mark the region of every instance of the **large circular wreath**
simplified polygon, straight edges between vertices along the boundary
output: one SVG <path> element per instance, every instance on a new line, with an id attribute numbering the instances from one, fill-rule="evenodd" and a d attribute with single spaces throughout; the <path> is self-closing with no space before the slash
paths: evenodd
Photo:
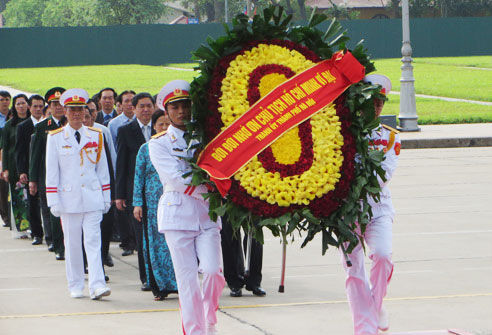
<path id="1" fill-rule="evenodd" d="M 309 119 L 284 134 L 239 170 L 231 179 L 232 185 L 226 200 L 217 193 L 209 194 L 211 217 L 226 215 L 235 228 L 242 226 L 256 231 L 257 238 L 262 239 L 262 225 L 270 228 L 275 235 L 292 233 L 295 229 L 307 231 L 303 246 L 319 232 L 323 232 L 323 253 L 330 245 L 339 246 L 344 242 L 349 242 L 348 252 L 359 242 L 355 221 L 359 222 L 363 232 L 371 214 L 367 198 L 380 192 L 377 175 L 384 176 L 380 166 L 382 153 L 368 151 L 367 134 L 379 124 L 374 117 L 373 96 L 381 98 L 378 87 L 360 82 L 352 86 L 332 103 Z M 307 26 L 290 26 L 291 17 L 284 17 L 282 7 L 270 7 L 265 10 L 262 16 L 255 16 L 251 23 L 245 15 L 238 15 L 233 21 L 232 29 L 226 26 L 226 35 L 215 40 L 208 39 L 209 47 L 203 46 L 194 53 L 194 58 L 199 62 L 201 73 L 191 84 L 191 95 L 193 102 L 193 121 L 189 125 L 190 134 L 204 146 L 230 125 L 260 99 L 280 84 L 324 59 L 330 59 L 335 51 L 343 50 L 348 39 L 338 22 L 332 21 L 325 33 L 315 27 L 327 19 L 325 15 L 313 14 Z M 360 42 L 351 52 L 369 73 L 375 69 Z M 210 182 L 206 173 L 193 163 L 193 184 Z"/>

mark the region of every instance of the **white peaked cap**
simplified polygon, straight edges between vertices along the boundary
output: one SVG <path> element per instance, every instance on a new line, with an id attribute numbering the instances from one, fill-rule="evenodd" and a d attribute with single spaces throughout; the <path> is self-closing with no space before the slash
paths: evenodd
<path id="1" fill-rule="evenodd" d="M 376 85 L 380 85 L 382 86 L 381 93 L 387 95 L 391 91 L 392 87 L 392 85 L 390 79 L 386 76 L 379 74 L 370 74 L 372 75 L 367 75 L 363 80 L 364 82 L 369 83 Z"/>
<path id="2" fill-rule="evenodd" d="M 67 90 L 61 95 L 60 100 L 60 104 L 65 107 L 76 106 L 86 106 L 88 99 L 89 101 L 89 96 L 87 92 L 83 89 L 78 88 L 75 88 Z"/>
<path id="3" fill-rule="evenodd" d="M 156 102 L 158 107 L 162 110 L 164 110 L 167 103 L 181 100 L 190 99 L 190 85 L 187 81 L 183 80 L 173 80 L 165 85 L 160 91 L 157 97 L 157 101 Z"/>

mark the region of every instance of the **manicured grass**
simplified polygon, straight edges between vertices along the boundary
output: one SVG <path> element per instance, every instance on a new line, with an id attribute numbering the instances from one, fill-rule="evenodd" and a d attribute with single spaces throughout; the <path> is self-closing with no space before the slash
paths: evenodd
<path id="1" fill-rule="evenodd" d="M 419 124 L 448 124 L 471 123 L 475 123 L 492 122 L 492 106 L 488 106 L 466 103 L 449 102 L 447 101 L 416 97 L 416 106 Z M 400 107 L 400 95 L 389 94 L 389 99 L 383 110 L 383 114 L 394 114 L 398 116 Z"/>
<path id="2" fill-rule="evenodd" d="M 492 56 L 482 56 L 478 57 L 436 58 L 429 58 L 415 59 L 414 67 L 415 85 L 415 90 L 417 94 L 422 94 L 483 101 L 492 101 L 492 70 L 486 70 L 465 68 L 464 66 L 470 66 L 474 64 L 481 65 L 478 67 L 487 67 L 492 68 Z M 392 81 L 394 91 L 400 91 L 401 64 L 400 59 L 383 59 L 374 61 L 378 72 L 387 75 Z"/>
<path id="3" fill-rule="evenodd" d="M 0 69 L 0 85 L 6 85 L 18 89 L 43 95 L 50 88 L 54 86 L 62 86 L 67 88 L 80 87 L 85 89 L 92 95 L 104 87 L 113 87 L 119 92 L 128 89 L 132 89 L 137 92 L 149 92 L 155 95 L 164 84 L 173 79 L 182 79 L 190 81 L 199 73 L 190 70 L 197 66 L 194 62 L 183 64 L 167 64 L 163 67 L 157 66 L 128 65 L 88 66 L 46 68 Z M 416 80 L 415 85 L 416 93 L 472 100 L 487 101 L 492 101 L 492 70 L 478 68 L 492 68 L 492 56 L 480 56 L 476 57 L 428 58 L 414 58 L 414 73 Z M 417 111 L 420 124 L 443 123 L 492 122 L 492 106 L 488 106 L 465 103 L 450 102 L 431 99 L 416 98 Z M 378 72 L 388 75 L 392 81 L 394 91 L 400 91 L 401 59 L 382 59 L 374 61 Z M 399 95 L 390 95 L 390 100 L 384 108 L 384 114 L 399 114 Z M 470 69 L 464 67 L 474 67 L 478 69 Z"/>
<path id="4" fill-rule="evenodd" d="M 449 65 L 469 67 L 484 68 L 492 68 L 492 56 L 476 56 L 474 57 L 445 57 L 423 58 L 419 58 L 414 62 L 419 63 L 424 63 L 440 65 Z"/>
<path id="5" fill-rule="evenodd" d="M 169 64 L 164 64 L 164 67 L 183 68 L 186 69 L 193 69 L 196 67 L 198 67 L 198 64 L 196 63 L 167 63 Z"/>
<path id="6" fill-rule="evenodd" d="M 197 72 L 191 71 L 180 71 L 157 66 L 131 65 L 109 65 L 107 66 L 88 66 L 66 67 L 42 68 L 0 69 L 0 84 L 13 87 L 17 89 L 44 95 L 49 88 L 56 86 L 71 88 L 77 87 L 86 89 L 90 95 L 94 94 L 104 87 L 112 87 L 118 92 L 129 89 L 139 92 L 148 92 L 152 94 L 157 94 L 162 87 L 168 82 L 175 79 L 182 79 L 190 81 L 197 75 Z"/>

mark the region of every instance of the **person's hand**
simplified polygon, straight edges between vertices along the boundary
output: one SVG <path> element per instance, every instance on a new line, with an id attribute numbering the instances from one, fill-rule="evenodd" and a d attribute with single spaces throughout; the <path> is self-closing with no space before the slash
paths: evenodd
<path id="1" fill-rule="evenodd" d="M 124 199 L 116 199 L 116 206 L 118 210 L 123 211 L 125 210 L 126 206 L 126 200 Z"/>
<path id="2" fill-rule="evenodd" d="M 61 216 L 60 215 L 59 209 L 57 205 L 53 205 L 55 206 L 50 207 L 50 210 L 53 216 L 57 217 Z"/>
<path id="3" fill-rule="evenodd" d="M 27 174 L 24 173 L 20 175 L 19 180 L 21 183 L 27 185 L 28 183 L 28 179 Z"/>
<path id="4" fill-rule="evenodd" d="M 3 173 L 3 177 L 4 181 L 8 182 L 9 171 L 8 170 L 4 170 Z"/>
<path id="5" fill-rule="evenodd" d="M 141 206 L 135 206 L 134 209 L 133 214 L 135 218 L 138 222 L 141 222 L 142 218 L 143 210 Z"/>
<path id="6" fill-rule="evenodd" d="M 111 202 L 107 202 L 106 201 L 105 206 L 103 213 L 104 214 L 108 213 L 111 207 Z"/>
<path id="7" fill-rule="evenodd" d="M 36 195 L 37 191 L 37 183 L 35 182 L 29 182 L 29 191 L 31 195 L 32 196 Z"/>

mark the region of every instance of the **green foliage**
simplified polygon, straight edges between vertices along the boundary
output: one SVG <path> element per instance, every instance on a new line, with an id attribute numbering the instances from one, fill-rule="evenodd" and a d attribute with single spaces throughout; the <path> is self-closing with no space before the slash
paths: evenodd
<path id="1" fill-rule="evenodd" d="M 380 164 L 384 155 L 379 152 L 369 152 L 367 136 L 377 125 L 372 99 L 379 94 L 379 88 L 361 82 L 348 88 L 346 102 L 351 111 L 353 122 L 351 129 L 356 142 L 358 157 L 356 176 L 347 197 L 337 210 L 329 217 L 317 218 L 306 208 L 290 212 L 278 217 L 261 217 L 255 216 L 245 209 L 236 205 L 228 198 L 222 199 L 218 193 L 212 193 L 207 196 L 210 202 L 210 216 L 214 219 L 226 212 L 229 221 L 236 230 L 242 227 L 247 231 L 253 230 L 258 240 L 262 240 L 262 227 L 269 228 L 274 236 L 292 234 L 296 231 L 307 231 L 303 246 L 313 239 L 316 234 L 321 233 L 323 254 L 331 246 L 338 247 L 348 241 L 347 253 L 351 251 L 360 240 L 356 231 L 355 222 L 360 222 L 363 232 L 372 214 L 366 199 L 379 193 L 380 189 L 376 175 L 385 176 Z M 193 122 L 188 123 L 190 138 L 198 141 L 202 146 L 206 145 L 204 135 L 203 124 L 209 114 L 207 97 L 209 84 L 212 78 L 214 68 L 222 58 L 242 49 L 242 43 L 258 40 L 286 39 L 306 46 L 323 59 L 330 59 L 335 51 L 345 50 L 345 43 L 349 40 L 339 23 L 333 20 L 325 33 L 315 28 L 327 19 L 326 15 L 313 12 L 306 26 L 291 26 L 292 15 L 286 15 L 282 7 L 267 7 L 261 16 L 257 14 L 250 23 L 247 16 L 240 14 L 235 17 L 231 28 L 224 26 L 226 35 L 215 40 L 208 38 L 207 45 L 203 45 L 193 53 L 193 59 L 199 63 L 200 74 L 191 84 L 191 91 Z M 366 68 L 367 72 L 374 71 L 374 66 L 362 44 L 358 43 L 352 53 Z M 208 175 L 195 164 L 196 160 L 192 160 L 193 176 L 193 184 L 210 183 Z"/>
<path id="2" fill-rule="evenodd" d="M 409 0 L 410 14 L 413 17 L 427 17 L 431 16 L 436 17 L 463 17 L 484 16 L 488 16 L 492 15 L 492 0 Z"/>
<path id="3" fill-rule="evenodd" d="M 153 23 L 163 15 L 165 8 L 161 0 L 97 0 L 97 11 L 99 12 L 98 19 L 106 25 L 137 24 L 146 24 Z"/>
<path id="4" fill-rule="evenodd" d="M 49 0 L 12 0 L 6 4 L 6 8 L 3 14 L 6 21 L 6 26 L 11 27 L 35 27 L 42 26 L 42 21 L 41 17 L 44 9 L 46 5 Z"/>
<path id="5" fill-rule="evenodd" d="M 83 1 L 75 0 L 49 0 L 47 3 L 41 17 L 43 26 L 54 26 L 58 27 L 67 26 L 86 26 L 95 25 L 98 23 L 95 19 L 97 15 L 95 6 L 98 0 L 87 0 Z"/>
<path id="6" fill-rule="evenodd" d="M 3 13 L 8 27 L 64 26 L 91 26 L 98 25 L 102 26 L 109 25 L 153 23 L 163 15 L 165 8 L 160 0 L 11 0 L 7 5 L 6 9 Z"/>

